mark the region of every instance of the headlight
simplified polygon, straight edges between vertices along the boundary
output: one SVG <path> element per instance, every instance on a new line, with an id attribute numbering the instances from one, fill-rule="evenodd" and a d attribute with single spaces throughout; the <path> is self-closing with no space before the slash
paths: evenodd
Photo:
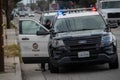
<path id="1" fill-rule="evenodd" d="M 52 43 L 53 47 L 57 47 L 64 46 L 64 44 L 63 40 L 53 40 Z"/>
<path id="2" fill-rule="evenodd" d="M 109 34 L 107 34 L 103 36 L 102 35 L 101 45 L 104 46 L 110 45 L 112 43 L 116 44 L 116 41 L 114 37 L 110 32 Z"/>

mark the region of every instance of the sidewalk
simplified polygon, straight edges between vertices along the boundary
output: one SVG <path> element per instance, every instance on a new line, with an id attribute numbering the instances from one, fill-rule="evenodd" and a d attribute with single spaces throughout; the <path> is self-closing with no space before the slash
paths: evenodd
<path id="1" fill-rule="evenodd" d="M 19 57 L 6 57 L 5 55 L 4 59 L 5 71 L 6 72 L 0 73 L 0 80 L 22 80 L 21 67 Z M 17 43 L 17 36 L 15 30 L 16 29 L 7 29 L 5 30 L 4 28 L 4 45 L 18 44 Z M 4 18 L 3 21 L 5 23 L 6 23 L 5 20 L 6 22 L 5 17 L 2 17 Z M 19 24 L 17 22 L 14 24 Z M 6 38 L 7 35 L 7 40 Z"/>
<path id="2" fill-rule="evenodd" d="M 15 57 L 8 57 L 10 58 L 5 57 L 5 72 L 4 73 L 0 73 L 0 80 L 22 80 L 21 70 L 20 61 L 19 63 L 19 58 L 17 57 L 13 58 Z"/>

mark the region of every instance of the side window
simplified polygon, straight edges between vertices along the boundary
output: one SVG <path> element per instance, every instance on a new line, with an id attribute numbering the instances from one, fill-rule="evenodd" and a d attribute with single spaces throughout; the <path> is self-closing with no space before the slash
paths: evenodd
<path id="1" fill-rule="evenodd" d="M 32 35 L 37 34 L 35 33 L 39 30 L 45 31 L 39 24 L 31 20 L 23 20 L 21 24 L 21 30 L 22 28 L 21 33 L 24 34 Z"/>
<path id="2" fill-rule="evenodd" d="M 43 32 L 47 32 L 46 31 L 42 26 L 41 28 L 40 26 L 39 31 Z"/>

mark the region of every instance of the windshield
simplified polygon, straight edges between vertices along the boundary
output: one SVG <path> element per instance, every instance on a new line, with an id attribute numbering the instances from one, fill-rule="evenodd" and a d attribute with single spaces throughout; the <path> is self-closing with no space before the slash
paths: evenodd
<path id="1" fill-rule="evenodd" d="M 120 1 L 110 1 L 108 2 L 102 2 L 102 9 L 106 9 L 113 8 L 120 8 Z"/>
<path id="2" fill-rule="evenodd" d="M 75 17 L 66 18 L 58 19 L 55 24 L 54 29 L 55 32 L 69 32 L 74 31 L 89 30 L 103 29 L 107 28 L 105 27 L 105 23 L 101 16 L 97 15 L 93 15 L 95 16 L 89 16 Z"/>

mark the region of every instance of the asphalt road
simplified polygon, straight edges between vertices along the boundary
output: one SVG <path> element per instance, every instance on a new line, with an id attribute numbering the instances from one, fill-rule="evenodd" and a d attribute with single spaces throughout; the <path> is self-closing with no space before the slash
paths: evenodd
<path id="1" fill-rule="evenodd" d="M 44 72 L 41 71 L 40 66 L 39 64 L 21 64 L 23 77 L 23 80 L 120 80 L 120 68 L 118 69 L 111 70 L 109 69 L 107 64 L 102 65 L 90 66 L 76 67 L 78 66 L 74 67 L 66 68 L 64 70 L 63 69 L 61 73 L 50 73 L 50 71 L 48 69 Z M 118 28 L 113 30 L 112 30 L 115 35 L 116 35 L 118 42 L 118 49 L 119 65 L 120 63 L 120 28 Z M 38 15 L 34 17 L 34 19 L 38 19 L 38 16 L 40 15 Z M 46 67 L 48 67 L 47 64 Z"/>

